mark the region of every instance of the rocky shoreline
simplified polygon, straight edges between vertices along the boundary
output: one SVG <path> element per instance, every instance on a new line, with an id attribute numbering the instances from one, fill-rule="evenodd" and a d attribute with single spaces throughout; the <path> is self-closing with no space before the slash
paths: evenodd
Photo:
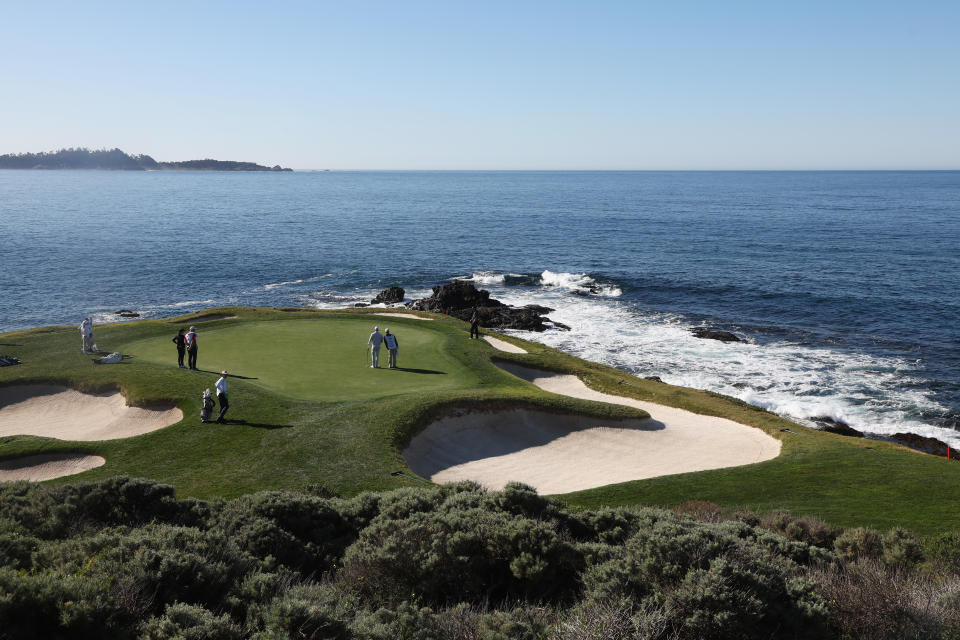
<path id="1" fill-rule="evenodd" d="M 503 330 L 508 329 L 541 332 L 551 329 L 569 330 L 568 326 L 552 320 L 545 315 L 554 310 L 547 307 L 536 305 L 528 305 L 521 307 L 514 307 L 492 298 L 487 290 L 478 289 L 471 283 L 459 280 L 433 287 L 431 296 L 407 302 L 404 306 L 412 310 L 429 312 L 447 315 L 469 322 L 475 312 L 478 316 L 482 328 Z M 405 290 L 399 287 L 391 287 L 382 291 L 369 304 L 399 304 L 404 302 Z M 368 306 L 362 303 L 356 306 Z"/>

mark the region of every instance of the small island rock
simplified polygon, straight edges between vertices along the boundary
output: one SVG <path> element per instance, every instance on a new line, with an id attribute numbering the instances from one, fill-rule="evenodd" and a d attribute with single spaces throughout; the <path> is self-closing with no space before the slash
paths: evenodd
<path id="1" fill-rule="evenodd" d="M 390 304 L 403 302 L 405 291 L 403 288 L 394 286 L 381 291 L 371 302 L 371 304 Z"/>
<path id="2" fill-rule="evenodd" d="M 734 334 L 728 331 L 702 327 L 697 327 L 690 329 L 694 336 L 698 338 L 718 340 L 724 342 L 742 342 L 742 340 Z"/>

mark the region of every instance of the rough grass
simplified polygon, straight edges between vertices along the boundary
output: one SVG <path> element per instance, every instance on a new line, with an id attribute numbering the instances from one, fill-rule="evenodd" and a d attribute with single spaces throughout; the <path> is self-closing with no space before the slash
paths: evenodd
<path id="1" fill-rule="evenodd" d="M 399 451 L 414 433 L 451 406 L 518 406 L 612 417 L 637 416 L 636 410 L 549 395 L 495 367 L 492 357 L 579 376 L 592 388 L 731 419 L 763 429 L 784 442 L 778 459 L 754 465 L 629 482 L 561 496 L 566 505 L 585 508 L 633 504 L 674 506 L 691 501 L 708 501 L 728 509 L 766 511 L 782 509 L 842 526 L 901 527 L 926 535 L 960 530 L 960 511 L 956 507 L 960 477 L 960 464 L 921 454 L 888 443 L 842 437 L 806 429 L 763 410 L 723 396 L 645 380 L 506 335 L 502 338 L 528 349 L 526 356 L 498 352 L 484 341 L 468 341 L 465 323 L 439 315 L 432 323 L 367 315 L 367 310 L 324 311 L 235 308 L 212 309 L 172 322 L 167 319 L 95 327 L 99 347 L 133 356 L 120 365 L 94 366 L 80 351 L 80 337 L 75 327 L 49 327 L 3 334 L 4 352 L 22 359 L 22 366 L 0 368 L 0 385 L 33 382 L 60 383 L 82 390 L 122 388 L 130 404 L 145 405 L 171 399 L 184 411 L 185 420 L 171 427 L 126 440 L 78 443 L 22 436 L 0 439 L 0 458 L 51 451 L 89 452 L 106 457 L 106 466 L 55 483 L 125 474 L 154 479 L 174 486 L 181 497 L 232 497 L 264 489 L 296 489 L 319 483 L 346 495 L 423 484 L 406 466 Z M 363 346 L 373 324 L 390 326 L 401 338 L 400 366 L 421 371 L 372 371 L 363 360 Z M 231 379 L 230 425 L 203 425 L 199 422 L 200 396 L 224 367 L 249 379 Z M 178 326 L 216 315 L 238 316 L 200 324 L 200 367 L 210 373 L 177 370 L 175 350 L 170 340 Z"/>

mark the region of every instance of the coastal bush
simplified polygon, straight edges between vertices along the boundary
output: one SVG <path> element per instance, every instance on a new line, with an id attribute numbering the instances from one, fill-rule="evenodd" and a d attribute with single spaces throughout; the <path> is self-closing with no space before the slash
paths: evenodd
<path id="1" fill-rule="evenodd" d="M 834 542 L 842 531 L 816 518 L 806 517 L 795 518 L 790 512 L 781 510 L 762 515 L 757 524 L 762 527 L 780 534 L 792 540 L 827 549 L 833 549 Z"/>
<path id="2" fill-rule="evenodd" d="M 928 638 L 960 640 L 960 537 L 942 536 L 922 546 L 920 540 L 905 530 L 850 529 L 832 541 L 836 554 L 823 546 L 834 534 L 831 528 L 783 512 L 721 521 L 707 505 L 676 512 L 642 507 L 573 511 L 519 483 L 494 492 L 469 482 L 336 498 L 307 493 L 261 492 L 226 502 L 178 501 L 163 485 L 121 478 L 108 482 L 58 487 L 21 483 L 0 487 L 0 638 L 280 638 L 498 640 L 502 638 L 584 639 L 803 638 Z M 70 525 L 70 513 L 82 524 Z"/>
<path id="3" fill-rule="evenodd" d="M 475 602 L 485 598 L 497 600 L 512 595 L 534 598 L 560 597 L 571 592 L 576 586 L 580 557 L 571 545 L 560 540 L 555 532 L 540 522 L 500 512 L 491 512 L 481 508 L 461 511 L 416 513 L 399 520 L 378 518 L 362 531 L 357 542 L 346 551 L 344 568 L 352 577 L 357 587 L 376 599 L 391 602 L 413 593 L 432 603 L 444 603 L 454 600 Z"/>
<path id="4" fill-rule="evenodd" d="M 140 640 L 239 640 L 243 637 L 241 628 L 227 615 L 218 616 L 206 609 L 198 606 L 177 603 L 168 606 L 162 616 L 150 619 L 141 626 Z"/>
<path id="5" fill-rule="evenodd" d="M 881 537 L 882 559 L 885 564 L 892 566 L 908 566 L 918 564 L 924 560 L 922 543 L 917 537 L 902 529 L 897 528 L 889 531 Z"/>
<path id="6" fill-rule="evenodd" d="M 862 558 L 879 558 L 883 551 L 882 541 L 880 534 L 872 529 L 864 528 L 853 528 L 843 532 L 834 542 L 834 551 L 841 558 L 847 561 L 852 561 Z"/>
<path id="7" fill-rule="evenodd" d="M 308 495 L 283 492 L 262 492 L 237 499 L 226 505 L 218 515 L 215 524 L 243 550 L 260 559 L 271 556 L 279 562 L 307 574 L 313 574 L 328 570 L 341 558 L 347 546 L 354 541 L 358 533 L 342 516 L 323 499 Z"/>
<path id="8" fill-rule="evenodd" d="M 960 625 L 960 608 L 953 605 L 950 595 L 954 590 L 960 590 L 960 578 L 956 575 L 932 575 L 902 567 L 890 567 L 881 560 L 873 558 L 861 558 L 851 563 L 839 563 L 824 567 L 810 575 L 817 585 L 817 590 L 831 607 L 831 622 L 841 637 L 866 640 L 938 639 L 955 638 Z"/>
<path id="9" fill-rule="evenodd" d="M 926 546 L 926 550 L 925 554 L 931 563 L 944 570 L 953 573 L 960 574 L 960 532 L 941 535 L 929 541 Z"/>
<path id="10" fill-rule="evenodd" d="M 202 525 L 210 515 L 210 504 L 192 500 L 177 501 L 172 487 L 150 481 L 119 476 L 96 482 L 42 488 L 34 483 L 19 482 L 0 485 L 0 522 L 15 523 L 21 532 L 47 539 L 68 537 L 84 530 L 117 525 L 135 526 L 153 521 L 190 526 Z"/>
<path id="11" fill-rule="evenodd" d="M 252 607 L 248 620 L 248 627 L 255 632 L 250 636 L 256 640 L 283 640 L 290 638 L 317 640 L 346 640 L 350 635 L 336 607 L 336 594 L 324 585 L 314 584 L 301 584 L 293 587 L 281 594 L 265 605 Z"/>

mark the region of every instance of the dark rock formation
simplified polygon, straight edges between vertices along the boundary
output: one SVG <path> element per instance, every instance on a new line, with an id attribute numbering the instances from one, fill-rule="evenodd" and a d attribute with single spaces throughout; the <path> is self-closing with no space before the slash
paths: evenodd
<path id="1" fill-rule="evenodd" d="M 124 318 L 129 318 L 140 317 L 140 314 L 131 310 L 119 310 L 114 313 L 117 315 Z"/>
<path id="2" fill-rule="evenodd" d="M 827 416 L 820 416 L 809 418 L 819 426 L 820 430 L 840 435 L 851 437 L 864 437 L 863 433 L 851 427 L 847 424 L 843 422 Z"/>
<path id="3" fill-rule="evenodd" d="M 471 283 L 458 280 L 433 288 L 433 296 L 407 303 L 407 307 L 415 310 L 446 314 L 468 322 L 475 311 L 479 317 L 481 326 L 485 328 L 525 330 L 543 332 L 549 327 L 543 323 L 552 321 L 542 315 L 547 308 L 535 305 L 519 308 L 512 307 L 491 298 L 487 290 L 479 290 Z M 556 329 L 570 329 L 561 323 L 552 323 Z"/>
<path id="4" fill-rule="evenodd" d="M 17 358 L 12 356 L 0 355 L 0 367 L 19 365 L 21 361 Z"/>
<path id="5" fill-rule="evenodd" d="M 356 308 L 362 308 L 367 307 L 370 305 L 368 303 L 364 303 L 360 302 L 362 303 L 355 303 L 354 306 Z"/>
<path id="6" fill-rule="evenodd" d="M 647 376 L 643 378 L 643 379 L 661 383 L 663 383 L 663 381 L 657 376 Z"/>
<path id="7" fill-rule="evenodd" d="M 698 327 L 690 329 L 694 336 L 698 338 L 718 340 L 724 342 L 741 342 L 741 339 L 729 331 L 719 330 L 703 327 Z"/>
<path id="8" fill-rule="evenodd" d="M 405 291 L 402 287 L 389 287 L 378 294 L 371 302 L 371 304 L 390 304 L 403 302 Z"/>
<path id="9" fill-rule="evenodd" d="M 947 456 L 947 444 L 939 439 L 919 435 L 911 433 L 896 433 L 889 437 L 892 440 L 918 450 L 931 454 L 939 456 Z M 951 459 L 957 454 L 951 450 Z"/>

